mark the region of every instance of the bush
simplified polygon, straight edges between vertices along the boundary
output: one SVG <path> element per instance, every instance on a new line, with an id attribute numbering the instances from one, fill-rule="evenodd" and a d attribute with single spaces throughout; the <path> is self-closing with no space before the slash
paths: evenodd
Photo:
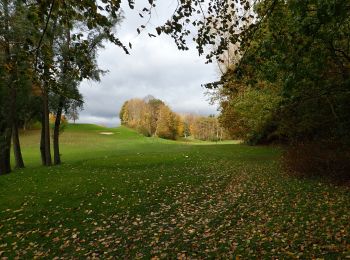
<path id="1" fill-rule="evenodd" d="M 350 183 L 350 149 L 342 144 L 327 141 L 329 142 L 317 142 L 299 143 L 292 145 L 288 148 L 287 148 L 282 157 L 282 163 L 284 170 L 290 174 L 301 177 L 320 176 L 333 179 L 341 183 Z"/>

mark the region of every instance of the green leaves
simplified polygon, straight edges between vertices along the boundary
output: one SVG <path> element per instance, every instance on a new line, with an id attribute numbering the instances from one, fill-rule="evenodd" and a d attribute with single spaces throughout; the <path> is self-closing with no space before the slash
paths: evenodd
<path id="1" fill-rule="evenodd" d="M 222 113 L 221 120 L 234 135 L 242 132 L 266 142 L 275 138 L 290 142 L 296 142 L 312 140 L 332 140 L 339 143 L 349 144 L 350 137 L 342 131 L 350 125 L 347 117 L 337 120 L 338 114 L 347 114 L 348 108 L 344 100 L 349 98 L 345 91 L 350 71 L 349 49 L 345 46 L 349 41 L 349 34 L 345 35 L 350 30 L 346 26 L 349 22 L 349 12 L 348 3 L 343 2 L 315 1 L 263 1 L 256 5 L 256 12 L 250 13 L 249 18 L 255 17 L 253 22 L 241 24 L 246 19 L 233 20 L 240 29 L 231 32 L 229 26 L 223 24 L 222 29 L 231 36 L 229 40 L 225 37 L 218 37 L 217 60 L 222 62 L 222 67 L 227 64 L 220 82 L 208 85 L 217 88 L 216 92 L 221 103 Z M 262 118 L 271 118 L 270 122 L 259 130 L 248 127 L 252 123 L 259 126 Z M 257 92 L 256 97 L 242 102 L 242 97 L 246 97 L 253 90 Z M 273 96 L 270 101 L 264 100 L 266 92 L 265 88 L 271 90 Z M 267 103 L 274 106 L 273 110 L 263 111 Z M 209 42 L 211 38 L 204 38 L 199 44 Z M 209 54 L 206 58 L 210 61 L 213 56 Z M 251 114 L 255 107 L 261 107 Z M 256 120 L 250 121 L 254 116 Z M 326 100 L 331 97 L 331 102 Z M 275 111 L 272 115 L 269 111 Z"/>

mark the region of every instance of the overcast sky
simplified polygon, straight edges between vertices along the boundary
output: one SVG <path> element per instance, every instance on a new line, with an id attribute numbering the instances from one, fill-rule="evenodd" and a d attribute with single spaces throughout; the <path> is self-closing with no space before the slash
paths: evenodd
<path id="1" fill-rule="evenodd" d="M 101 68 L 110 72 L 102 77 L 101 82 L 83 82 L 80 87 L 85 101 L 84 110 L 80 112 L 80 123 L 92 123 L 109 126 L 119 126 L 119 110 L 125 101 L 132 98 L 142 98 L 150 94 L 165 101 L 175 112 L 184 113 L 193 113 L 206 115 L 217 113 L 217 107 L 209 105 L 208 97 L 204 95 L 206 90 L 200 85 L 219 79 L 216 66 L 212 64 L 205 64 L 204 57 L 199 57 L 194 45 L 190 44 L 190 50 L 185 52 L 178 50 L 173 40 L 168 36 L 162 36 L 150 39 L 146 32 L 155 33 L 154 27 L 160 24 L 173 13 L 176 1 L 171 4 L 167 1 L 163 1 L 153 13 L 151 21 L 148 25 L 148 31 L 143 31 L 139 36 L 135 29 L 146 21 L 141 19 L 136 11 L 131 11 L 125 8 L 125 18 L 117 30 L 117 35 L 126 46 L 130 41 L 133 47 L 130 55 L 126 55 L 121 49 L 110 44 L 106 44 L 106 48 L 99 52 L 98 63 Z"/>

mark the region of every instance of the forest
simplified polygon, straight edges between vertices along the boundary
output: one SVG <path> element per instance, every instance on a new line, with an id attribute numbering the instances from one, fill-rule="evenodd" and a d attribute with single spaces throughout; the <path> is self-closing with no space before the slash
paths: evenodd
<path id="1" fill-rule="evenodd" d="M 147 137 L 154 136 L 162 138 L 175 140 L 183 137 L 186 138 L 190 137 L 195 139 L 207 141 L 221 141 L 229 138 L 229 137 L 224 128 L 220 124 L 217 117 L 213 115 L 206 116 L 202 116 L 191 114 L 179 114 L 174 112 L 161 100 L 149 95 L 142 99 L 132 99 L 124 102 L 119 113 L 121 124 L 136 130 Z"/>
<path id="2" fill-rule="evenodd" d="M 0 0 L 0 190 L 0 258 L 80 258 L 177 259 L 198 258 L 272 259 L 348 259 L 350 255 L 350 1 L 340 0 L 179 0 L 166 21 L 160 25 L 151 22 L 161 1 L 107 0 L 65 0 Z M 149 39 L 166 36 L 185 54 L 192 45 L 206 62 L 217 64 L 217 81 L 203 83 L 211 104 L 218 104 L 218 115 L 198 115 L 173 111 L 166 101 L 150 96 L 125 100 L 121 108 L 115 107 L 115 115 L 119 115 L 121 127 L 109 128 L 92 124 L 76 124 L 85 102 L 80 88 L 83 81 L 99 82 L 109 71 L 99 68 L 98 55 L 107 44 L 115 45 L 127 55 L 132 55 L 134 43 L 121 41 L 117 34 L 132 11 L 144 22 L 133 30 L 138 34 L 147 34 Z"/>

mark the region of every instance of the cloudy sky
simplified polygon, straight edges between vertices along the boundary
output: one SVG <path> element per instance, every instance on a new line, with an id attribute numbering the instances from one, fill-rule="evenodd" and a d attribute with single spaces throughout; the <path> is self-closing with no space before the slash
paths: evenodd
<path id="1" fill-rule="evenodd" d="M 126 55 L 121 49 L 110 44 L 106 44 L 106 48 L 99 52 L 98 62 L 100 67 L 109 71 L 100 82 L 83 82 L 80 87 L 85 100 L 84 109 L 80 114 L 79 122 L 99 124 L 109 126 L 116 126 L 120 124 L 118 114 L 122 104 L 127 100 L 133 98 L 142 98 L 150 94 L 165 101 L 174 111 L 182 113 L 193 113 L 206 115 L 216 113 L 217 107 L 209 105 L 208 97 L 203 94 L 207 91 L 200 85 L 217 80 L 218 74 L 216 66 L 212 64 L 205 64 L 204 57 L 199 57 L 194 45 L 189 43 L 190 50 L 185 52 L 178 50 L 173 40 L 168 36 L 162 36 L 154 38 L 148 38 L 147 32 L 155 33 L 154 28 L 166 20 L 174 11 L 176 1 L 162 1 L 152 13 L 152 18 L 145 31 L 138 35 L 135 28 L 146 22 L 138 16 L 138 12 L 125 8 L 125 18 L 117 30 L 117 36 L 127 45 L 130 41 L 133 47 L 130 55 Z M 142 9 L 142 4 L 135 9 Z"/>

